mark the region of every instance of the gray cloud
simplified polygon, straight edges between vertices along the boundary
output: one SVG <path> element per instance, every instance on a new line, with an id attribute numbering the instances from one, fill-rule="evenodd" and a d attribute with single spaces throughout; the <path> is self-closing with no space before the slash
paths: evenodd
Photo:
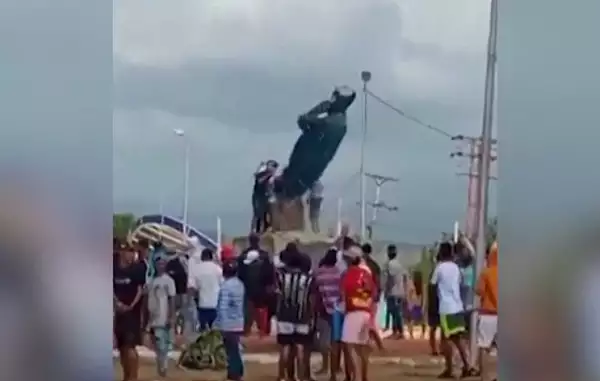
<path id="1" fill-rule="evenodd" d="M 415 34 L 415 27 L 405 21 L 425 11 L 418 6 L 403 8 L 392 2 L 380 0 L 364 5 L 349 5 L 327 20 L 315 14 L 303 20 L 304 8 L 294 2 L 269 9 L 259 7 L 262 1 L 256 1 L 255 19 L 263 21 L 264 31 L 250 28 L 250 18 L 228 3 L 222 10 L 223 21 L 192 23 L 192 2 L 173 10 L 154 6 L 135 17 L 142 4 L 134 1 L 117 7 L 116 26 L 114 143 L 115 151 L 115 206 L 138 212 L 155 211 L 162 192 L 166 210 L 174 214 L 181 209 L 182 179 L 182 145 L 169 130 L 183 127 L 193 145 L 191 220 L 200 226 L 210 224 L 219 214 L 233 234 L 247 230 L 250 213 L 248 203 L 252 171 L 260 160 L 272 156 L 284 162 L 299 132 L 294 123 L 297 115 L 328 95 L 333 85 L 343 83 L 359 87 L 358 73 L 365 67 L 373 72 L 372 90 L 422 120 L 455 133 L 475 134 L 480 128 L 483 86 L 485 29 L 473 26 L 481 35 L 468 44 L 456 40 L 467 31 L 445 30 L 438 36 Z M 400 177 L 403 181 L 384 190 L 385 199 L 400 206 L 401 213 L 381 216 L 381 235 L 417 242 L 435 239 L 440 231 L 451 226 L 452 220 L 464 214 L 465 182 L 454 177 L 456 164 L 447 157 L 455 144 L 402 118 L 370 100 L 367 166 L 369 170 Z M 328 191 L 327 216 L 335 216 L 335 197 L 344 197 L 349 220 L 356 217 L 357 208 L 352 205 L 358 197 L 358 181 L 355 175 L 359 161 L 361 106 L 359 101 L 351 109 L 349 134 L 324 178 Z M 171 29 L 163 26 L 167 15 L 180 17 L 181 23 Z M 216 34 L 211 43 L 204 41 L 201 32 Z M 308 34 L 292 30 L 300 24 Z M 157 187 L 157 178 L 167 185 Z M 457 19 L 455 28 L 463 27 Z M 425 27 L 431 20 L 422 19 Z"/>

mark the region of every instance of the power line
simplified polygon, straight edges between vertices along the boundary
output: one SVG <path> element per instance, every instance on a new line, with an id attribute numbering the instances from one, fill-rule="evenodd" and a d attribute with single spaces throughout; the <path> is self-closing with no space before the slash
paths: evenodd
<path id="1" fill-rule="evenodd" d="M 455 136 L 446 131 L 432 125 L 424 122 L 417 118 L 408 114 L 399 108 L 395 106 L 384 100 L 370 91 L 371 90 L 366 90 L 366 93 L 380 103 L 386 106 L 397 113 L 401 116 L 419 125 L 439 134 L 449 138 L 453 138 Z"/>

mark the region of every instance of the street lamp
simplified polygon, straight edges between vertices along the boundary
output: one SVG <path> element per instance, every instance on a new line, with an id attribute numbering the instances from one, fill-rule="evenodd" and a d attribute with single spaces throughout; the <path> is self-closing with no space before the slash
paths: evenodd
<path id="1" fill-rule="evenodd" d="M 368 113 L 367 108 L 368 92 L 367 85 L 372 76 L 371 72 L 365 70 L 361 72 L 361 80 L 363 83 L 363 113 L 362 136 L 361 144 L 360 165 L 360 218 L 360 238 L 364 241 L 366 234 L 366 187 L 364 163 L 365 161 L 365 150 L 367 131 Z"/>
<path id="2" fill-rule="evenodd" d="M 190 145 L 184 130 L 175 128 L 173 131 L 176 136 L 184 138 L 185 149 L 184 160 L 184 184 L 183 207 L 183 232 L 187 240 L 188 232 L 188 215 L 189 193 L 189 177 L 190 155 Z"/>

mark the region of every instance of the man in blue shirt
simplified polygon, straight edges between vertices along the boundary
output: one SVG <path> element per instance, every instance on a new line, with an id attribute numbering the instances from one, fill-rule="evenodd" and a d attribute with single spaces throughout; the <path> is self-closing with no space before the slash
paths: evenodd
<path id="1" fill-rule="evenodd" d="M 214 324 L 215 328 L 221 332 L 227 356 L 227 380 L 239 381 L 243 378 L 244 370 L 243 361 L 241 351 L 240 339 L 244 330 L 244 307 L 245 289 L 243 283 L 237 276 L 237 267 L 235 262 L 228 262 L 223 264 L 223 274 L 224 280 L 219 291 L 217 307 L 217 315 Z"/>

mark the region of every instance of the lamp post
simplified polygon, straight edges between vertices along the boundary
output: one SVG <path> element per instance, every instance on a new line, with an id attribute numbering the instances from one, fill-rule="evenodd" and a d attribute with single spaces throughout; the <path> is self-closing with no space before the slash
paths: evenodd
<path id="1" fill-rule="evenodd" d="M 185 131 L 182 129 L 174 129 L 173 131 L 176 136 L 184 138 L 185 149 L 184 160 L 184 184 L 183 207 L 183 232 L 187 240 L 188 232 L 188 216 L 189 194 L 189 177 L 190 155 L 190 145 L 189 140 L 185 134 Z"/>
<path id="2" fill-rule="evenodd" d="M 361 79 L 363 83 L 363 110 L 362 133 L 361 145 L 360 162 L 360 216 L 360 233 L 361 241 L 364 241 L 366 237 L 366 187 L 364 161 L 365 163 L 365 149 L 367 133 L 368 113 L 368 91 L 367 85 L 372 76 L 371 72 L 365 70 L 361 72 Z"/>

